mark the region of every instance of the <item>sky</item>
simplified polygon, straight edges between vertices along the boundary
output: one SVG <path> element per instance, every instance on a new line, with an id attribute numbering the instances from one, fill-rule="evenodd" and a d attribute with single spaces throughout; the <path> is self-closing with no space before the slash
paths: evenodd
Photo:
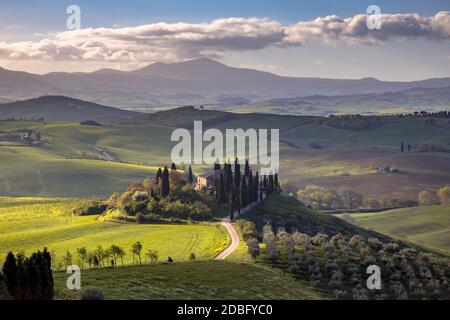
<path id="1" fill-rule="evenodd" d="M 330 78 L 356 78 L 373 77 L 384 80 L 413 80 L 450 76 L 450 0 L 407 1 L 321 0 L 308 1 L 294 0 L 265 1 L 261 0 L 220 1 L 210 0 L 176 1 L 132 0 L 125 1 L 61 0 L 0 0 L 0 67 L 37 73 L 57 71 L 92 71 L 103 68 L 132 70 L 157 62 L 175 62 L 204 57 L 212 58 L 231 66 L 252 68 L 287 76 L 300 76 Z M 370 30 L 367 26 L 367 7 L 375 4 L 381 9 L 380 29 Z M 66 23 L 70 15 L 66 11 L 69 5 L 77 5 L 80 9 L 81 30 L 69 30 Z"/>

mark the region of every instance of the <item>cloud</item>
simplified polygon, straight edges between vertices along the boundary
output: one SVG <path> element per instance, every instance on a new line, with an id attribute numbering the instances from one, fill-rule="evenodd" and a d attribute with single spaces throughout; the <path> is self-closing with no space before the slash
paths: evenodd
<path id="1" fill-rule="evenodd" d="M 131 66 L 159 61 L 171 62 L 200 57 L 220 57 L 224 51 L 241 51 L 256 50 L 275 46 L 279 47 L 300 46 L 314 40 L 326 44 L 367 44 L 374 45 L 397 38 L 415 39 L 422 38 L 441 41 L 450 39 L 450 12 L 442 11 L 431 17 L 422 17 L 416 14 L 381 14 L 381 30 L 368 30 L 366 23 L 368 15 L 358 15 L 345 19 L 335 16 L 320 17 L 310 21 L 302 21 L 295 24 L 286 26 L 275 20 L 255 18 L 232 18 L 218 19 L 208 23 L 156 23 L 131 27 L 99 28 L 88 28 L 51 34 L 38 41 L 0 42 L 0 60 L 31 60 L 85 62 L 119 63 Z"/>
<path id="2" fill-rule="evenodd" d="M 450 12 L 440 12 L 432 17 L 422 17 L 416 14 L 381 14 L 379 17 L 381 24 L 381 28 L 370 30 L 367 26 L 367 15 L 358 15 L 346 19 L 342 19 L 335 15 L 318 18 L 311 21 L 301 22 L 286 28 L 286 36 L 283 42 L 288 45 L 301 45 L 312 40 L 318 40 L 324 43 L 329 44 L 345 43 L 348 44 L 377 44 L 397 38 L 425 38 L 431 40 L 446 40 L 450 39 Z"/>

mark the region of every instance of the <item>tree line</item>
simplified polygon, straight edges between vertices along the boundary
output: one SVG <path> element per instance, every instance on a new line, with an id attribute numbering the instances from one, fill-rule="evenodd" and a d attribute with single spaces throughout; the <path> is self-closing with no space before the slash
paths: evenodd
<path id="1" fill-rule="evenodd" d="M 52 259 L 51 255 L 45 247 L 44 250 L 33 253 L 30 257 L 26 257 L 22 252 L 15 255 L 11 252 L 8 253 L 0 274 L 0 299 L 29 300 L 49 300 L 53 299 L 55 293 L 53 276 L 52 271 Z"/>
<path id="2" fill-rule="evenodd" d="M 237 157 L 234 162 L 234 166 L 229 162 L 222 165 L 217 161 L 214 166 L 214 172 L 220 172 L 214 182 L 214 193 L 218 204 L 228 204 L 231 220 L 233 220 L 236 209 L 240 214 L 241 209 L 253 203 L 264 199 L 273 194 L 279 194 L 281 190 L 277 173 L 274 174 L 264 175 L 260 178 L 258 170 L 254 175 L 247 159 L 245 162 L 244 169 L 241 173 L 241 166 Z"/>
<path id="3" fill-rule="evenodd" d="M 374 238 L 368 238 L 358 235 L 347 237 L 338 233 L 331 237 L 324 234 L 319 233 L 312 237 L 306 234 L 298 232 L 290 233 L 281 228 L 275 234 L 269 224 L 263 228 L 263 249 L 256 238 L 252 238 L 247 241 L 249 254 L 256 260 L 261 255 L 260 261 L 285 270 L 299 279 L 310 282 L 312 286 L 324 291 L 335 299 L 354 299 L 358 300 L 375 299 L 450 299 L 449 290 L 450 264 L 447 259 L 428 253 L 420 252 L 412 248 L 401 246 L 394 242 L 384 243 Z M 381 290 L 368 290 L 366 283 L 368 275 L 365 269 L 370 265 L 376 265 L 380 267 L 382 284 Z"/>

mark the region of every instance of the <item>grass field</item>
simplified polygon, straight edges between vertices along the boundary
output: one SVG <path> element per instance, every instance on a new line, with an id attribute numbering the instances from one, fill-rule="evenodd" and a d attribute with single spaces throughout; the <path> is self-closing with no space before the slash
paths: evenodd
<path id="1" fill-rule="evenodd" d="M 243 264 L 218 261 L 199 261 L 195 262 L 184 262 L 171 265 L 165 264 L 138 266 L 111 269 L 89 270 L 82 272 L 81 283 L 83 287 L 97 287 L 103 289 L 106 299 L 159 300 L 167 299 L 182 300 L 198 299 L 202 300 L 211 299 L 321 299 L 320 294 L 309 286 L 295 280 L 290 276 L 279 271 L 248 264 Z M 55 273 L 56 299 L 77 299 L 77 294 L 73 291 L 66 290 L 67 274 L 62 272 Z"/>
<path id="2" fill-rule="evenodd" d="M 439 119 L 432 125 L 426 125 L 426 119 L 416 118 L 385 118 L 380 126 L 359 130 L 348 130 L 332 128 L 319 123 L 319 117 L 300 117 L 259 114 L 244 114 L 236 115 L 223 113 L 211 114 L 206 111 L 186 111 L 180 115 L 180 111 L 175 110 L 161 115 L 155 120 L 140 119 L 141 123 L 117 124 L 105 126 L 82 126 L 77 123 L 30 121 L 0 121 L 0 130 L 34 129 L 40 132 L 45 143 L 31 147 L 0 146 L 0 195 L 31 195 L 57 197 L 78 197 L 105 196 L 115 191 L 122 191 L 131 181 L 140 180 L 149 175 L 154 175 L 154 167 L 169 164 L 171 148 L 176 144 L 169 139 L 174 126 L 192 124 L 193 120 L 205 120 L 204 128 L 215 127 L 220 129 L 233 128 L 280 128 L 280 180 L 288 180 L 299 187 L 309 184 L 316 184 L 327 187 L 356 188 L 367 197 L 380 197 L 386 194 L 415 199 L 419 191 L 432 190 L 450 183 L 449 163 L 450 153 L 415 153 L 399 154 L 400 143 L 411 144 L 414 150 L 420 143 L 431 142 L 446 146 L 450 139 L 450 127 L 446 120 Z M 150 164 L 145 166 L 94 160 L 80 160 L 84 157 L 103 157 L 93 146 L 99 146 L 119 161 Z M 378 175 L 368 168 L 372 165 L 387 166 L 398 166 L 403 175 Z M 312 149 L 309 145 L 314 142 L 321 145 L 323 149 Z M 205 166 L 194 166 L 194 173 L 198 173 Z"/>
<path id="3" fill-rule="evenodd" d="M 420 207 L 399 209 L 376 213 L 351 214 L 357 224 L 365 228 L 369 228 L 374 230 L 408 242 L 414 245 L 420 246 L 432 251 L 450 256 L 450 206 L 431 206 L 427 207 Z"/>
<path id="4" fill-rule="evenodd" d="M 228 235 L 220 226 L 213 223 L 209 224 L 176 225 L 126 224 L 96 221 L 96 216 L 71 216 L 70 212 L 74 205 L 74 200 L 48 199 L 14 199 L 0 198 L 0 263 L 8 251 L 18 252 L 23 251 L 28 254 L 45 246 L 55 253 L 55 266 L 59 266 L 66 251 L 70 250 L 76 261 L 76 248 L 84 246 L 93 251 L 99 244 L 106 248 L 113 244 L 119 245 L 128 252 L 123 263 L 128 264 L 132 262 L 132 256 L 129 252 L 132 243 L 140 240 L 144 247 L 144 252 L 148 249 L 154 249 L 159 251 L 160 260 L 165 261 L 169 255 L 176 261 L 187 260 L 192 251 L 198 259 L 205 259 L 213 257 L 227 246 L 229 240 Z"/>

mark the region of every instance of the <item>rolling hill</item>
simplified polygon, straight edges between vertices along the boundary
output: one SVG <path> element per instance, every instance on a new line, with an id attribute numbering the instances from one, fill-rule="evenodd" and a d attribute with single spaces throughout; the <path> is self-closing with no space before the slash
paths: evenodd
<path id="1" fill-rule="evenodd" d="M 377 231 L 408 242 L 414 245 L 445 255 L 450 256 L 450 214 L 450 206 L 430 206 L 428 207 L 404 208 L 375 213 L 363 213 L 351 215 L 359 226 Z"/>
<path id="2" fill-rule="evenodd" d="M 96 287 L 102 289 L 107 300 L 127 299 L 140 300 L 189 300 L 193 299 L 208 300 L 228 299 L 241 300 L 316 300 L 322 298 L 323 294 L 309 285 L 296 280 L 292 277 L 280 271 L 251 264 L 234 263 L 215 261 L 178 262 L 172 265 L 163 264 L 136 266 L 112 269 L 83 270 L 83 284 L 87 287 Z M 78 299 L 76 292 L 67 290 L 67 274 L 62 272 L 54 273 L 57 299 Z"/>
<path id="3" fill-rule="evenodd" d="M 154 174 L 156 167 L 166 165 L 170 158 L 171 148 L 176 144 L 170 140 L 173 129 L 179 127 L 192 128 L 193 120 L 204 120 L 204 129 L 212 127 L 222 130 L 229 128 L 280 128 L 280 177 L 283 182 L 288 182 L 296 188 L 311 184 L 340 189 L 356 189 L 367 197 L 379 198 L 385 195 L 415 199 L 421 190 L 435 190 L 450 183 L 449 152 L 418 152 L 419 145 L 427 142 L 447 146 L 450 135 L 450 127 L 447 119 L 436 119 L 433 125 L 427 124 L 427 118 L 417 117 L 384 117 L 380 125 L 360 130 L 338 129 L 326 125 L 321 117 L 257 114 L 240 114 L 187 107 L 150 114 L 146 114 L 110 125 L 100 126 L 88 126 L 73 122 L 37 121 L 0 121 L 0 131 L 7 132 L 28 129 L 40 133 L 41 141 L 35 144 L 11 143 L 0 134 L 0 193 L 8 195 L 25 195 L 79 197 L 92 195 L 107 196 L 116 191 L 121 191 L 131 182 Z M 397 166 L 401 171 L 396 174 L 381 174 L 376 172 L 375 166 Z M 401 141 L 412 145 L 412 152 L 402 154 L 398 151 Z M 108 161 L 95 147 L 99 147 L 113 156 L 115 162 Z M 193 166 L 194 172 L 199 173 L 206 166 Z M 312 143 L 320 145 L 321 149 L 310 148 Z"/>
<path id="4" fill-rule="evenodd" d="M 327 116 L 331 114 L 377 114 L 410 113 L 413 111 L 437 111 L 450 109 L 450 87 L 442 87 L 440 88 L 415 88 L 393 92 L 371 93 L 352 95 L 346 95 L 330 96 L 320 95 L 292 98 L 281 98 L 255 102 L 233 106 L 229 109 L 238 112 L 258 112 L 297 115 L 314 115 Z"/>
<path id="5" fill-rule="evenodd" d="M 46 120 L 65 121 L 70 121 L 77 122 L 89 120 L 93 120 L 102 123 L 109 123 L 132 117 L 136 117 L 142 114 L 137 112 L 118 109 L 76 99 L 62 96 L 42 96 L 42 97 L 26 100 L 0 104 L 0 119 L 8 119 L 12 118 L 19 119 L 37 119 L 42 118 Z"/>
<path id="6" fill-rule="evenodd" d="M 124 71 L 105 69 L 90 73 L 74 73 L 56 72 L 40 75 L 0 69 L 0 97 L 4 99 L 23 99 L 44 94 L 58 94 L 77 97 L 98 103 L 115 106 L 137 108 L 167 105 L 204 104 L 215 104 L 226 105 L 236 101 L 240 104 L 250 101 L 275 98 L 289 98 L 314 95 L 345 95 L 397 91 L 415 88 L 437 88 L 450 86 L 450 78 L 432 79 L 408 82 L 397 82 L 381 81 L 373 78 L 355 79 L 325 79 L 317 78 L 285 77 L 270 73 L 250 69 L 230 67 L 210 59 L 199 59 L 170 64 L 156 63 L 135 71 Z"/>

